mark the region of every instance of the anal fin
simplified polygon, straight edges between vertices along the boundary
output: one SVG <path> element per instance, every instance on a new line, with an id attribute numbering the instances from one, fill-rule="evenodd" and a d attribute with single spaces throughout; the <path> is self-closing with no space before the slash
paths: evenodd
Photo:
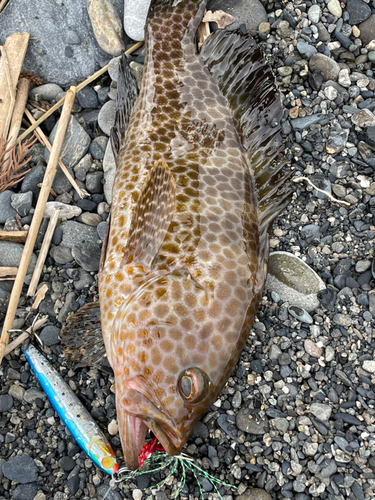
<path id="1" fill-rule="evenodd" d="M 106 353 L 101 328 L 100 311 L 99 302 L 87 303 L 75 313 L 67 319 L 67 324 L 61 331 L 60 335 L 65 356 L 69 359 L 80 364 L 95 367 L 100 367 L 106 360 Z"/>
<path id="2" fill-rule="evenodd" d="M 150 170 L 144 184 L 135 208 L 133 214 L 127 242 L 124 250 L 123 265 L 133 264 L 150 267 L 152 262 L 164 240 L 175 211 L 176 199 L 176 185 L 175 180 L 167 164 L 159 159 Z"/>

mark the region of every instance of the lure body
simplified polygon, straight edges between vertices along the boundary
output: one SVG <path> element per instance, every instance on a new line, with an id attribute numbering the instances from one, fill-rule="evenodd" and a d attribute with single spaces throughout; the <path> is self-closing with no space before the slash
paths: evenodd
<path id="1" fill-rule="evenodd" d="M 24 352 L 26 358 L 46 395 L 64 423 L 76 441 L 89 457 L 97 466 L 108 474 L 112 474 L 118 470 L 118 466 L 115 454 L 110 445 L 107 439 L 84 406 L 58 373 L 48 362 L 44 356 L 36 349 L 31 344 Z"/>

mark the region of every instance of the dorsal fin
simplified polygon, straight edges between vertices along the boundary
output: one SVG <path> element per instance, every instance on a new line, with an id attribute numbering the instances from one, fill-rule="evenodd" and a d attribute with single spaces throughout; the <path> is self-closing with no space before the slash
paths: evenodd
<path id="1" fill-rule="evenodd" d="M 176 185 L 175 180 L 167 164 L 159 159 L 150 170 L 144 184 L 135 208 L 133 214 L 127 242 L 124 251 L 123 264 L 127 265 L 131 263 L 138 265 L 144 265 L 149 268 L 153 260 L 163 242 L 175 211 L 176 197 Z"/>
<path id="2" fill-rule="evenodd" d="M 285 170 L 285 161 L 282 154 L 283 146 L 280 123 L 282 114 L 281 102 L 276 90 L 273 73 L 263 58 L 259 48 L 251 37 L 235 31 L 218 30 L 206 40 L 202 47 L 200 54 L 206 66 L 227 100 L 232 111 L 234 124 L 238 132 L 254 175 L 258 192 L 258 202 L 260 229 L 260 237 L 265 239 L 273 219 L 277 216 L 288 202 L 288 198 L 292 191 L 289 182 L 290 171 Z"/>
<path id="3" fill-rule="evenodd" d="M 120 60 L 119 67 L 119 73 L 117 85 L 117 93 L 116 110 L 115 123 L 111 131 L 111 136 L 110 136 L 112 148 L 115 158 L 116 158 L 120 148 L 121 143 L 124 139 L 127 126 L 129 122 L 131 113 L 138 94 L 136 77 L 132 74 L 127 56 L 123 54 Z"/>

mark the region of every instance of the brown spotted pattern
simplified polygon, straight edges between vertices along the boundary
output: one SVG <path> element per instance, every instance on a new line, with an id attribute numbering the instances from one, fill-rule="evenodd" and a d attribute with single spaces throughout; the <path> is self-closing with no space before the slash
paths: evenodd
<path id="1" fill-rule="evenodd" d="M 100 276 L 100 296 L 102 327 L 107 353 L 115 374 L 117 409 L 123 450 L 128 467 L 138 467 L 137 454 L 142 443 L 136 442 L 140 418 L 151 428 L 169 453 L 178 453 L 186 441 L 196 421 L 218 395 L 229 376 L 241 352 L 256 311 L 265 276 L 260 256 L 257 202 L 253 179 L 226 101 L 196 53 L 194 37 L 206 4 L 205 0 L 184 0 L 179 2 L 171 0 L 157 0 L 152 3 L 146 36 L 146 58 L 142 88 L 117 158 L 117 172 L 114 187 L 110 231 L 105 263 Z M 176 186 L 174 212 L 160 210 L 157 217 L 169 222 L 160 245 L 142 246 L 146 259 L 129 259 L 131 235 L 138 204 L 152 168 L 159 160 L 168 166 Z M 197 403 L 184 401 L 178 390 L 178 380 L 184 370 L 197 367 L 207 375 L 207 395 Z M 139 239 L 142 232 L 142 220 L 136 228 Z"/>

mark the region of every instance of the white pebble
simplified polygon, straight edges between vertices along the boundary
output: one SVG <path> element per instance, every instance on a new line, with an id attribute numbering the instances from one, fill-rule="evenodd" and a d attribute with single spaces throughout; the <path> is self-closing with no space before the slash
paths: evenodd
<path id="1" fill-rule="evenodd" d="M 133 499 L 136 500 L 141 500 L 142 496 L 142 491 L 138 489 L 134 489 L 132 495 Z"/>
<path id="2" fill-rule="evenodd" d="M 117 434 L 118 434 L 118 426 L 116 420 L 113 419 L 108 425 L 108 430 L 109 434 L 113 436 Z"/>

